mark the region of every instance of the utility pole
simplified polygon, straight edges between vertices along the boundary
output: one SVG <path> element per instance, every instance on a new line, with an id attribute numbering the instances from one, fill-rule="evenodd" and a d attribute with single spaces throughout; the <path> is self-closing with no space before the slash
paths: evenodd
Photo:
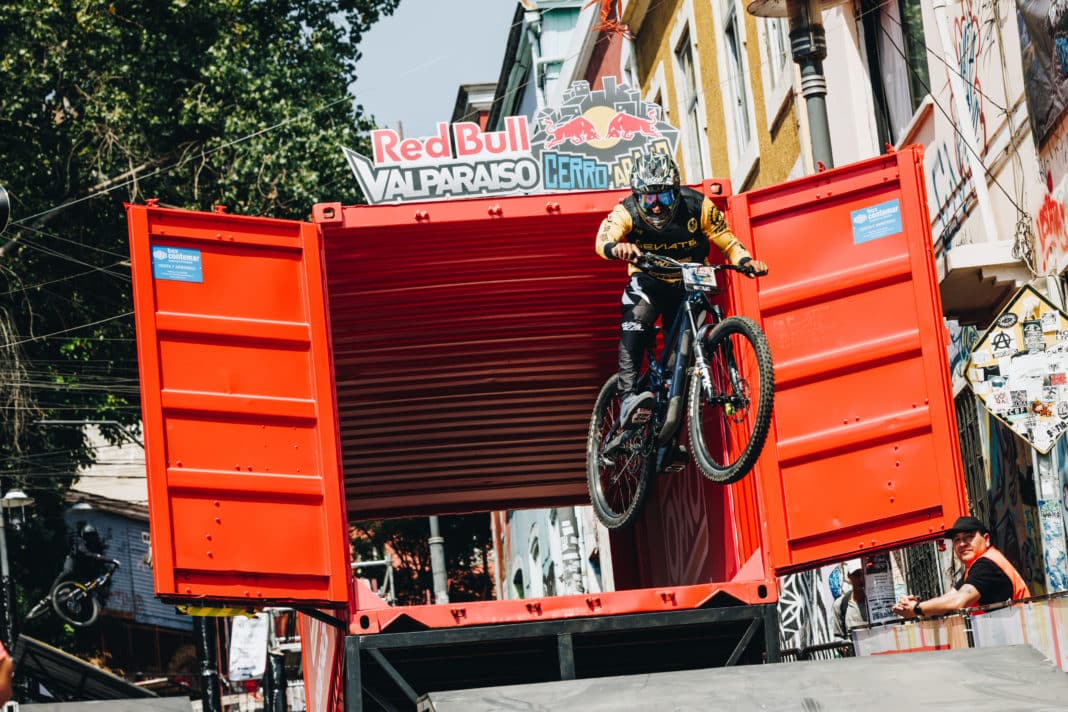
<path id="1" fill-rule="evenodd" d="M 440 604 L 449 603 L 447 579 L 444 551 L 444 539 L 440 534 L 438 516 L 429 516 L 430 536 L 429 541 L 435 603 Z"/>
<path id="2" fill-rule="evenodd" d="M 202 711 L 207 712 L 223 712 L 221 682 L 217 666 L 216 649 L 216 627 L 214 619 L 202 616 L 193 616 L 194 634 L 198 655 L 203 698 L 202 703 Z"/>
<path id="3" fill-rule="evenodd" d="M 5 524 L 3 507 L 0 507 L 0 583 L 3 607 L 3 618 L 0 624 L 0 635 L 4 647 L 12 655 L 16 641 L 15 616 L 13 608 L 14 600 L 7 551 Z"/>

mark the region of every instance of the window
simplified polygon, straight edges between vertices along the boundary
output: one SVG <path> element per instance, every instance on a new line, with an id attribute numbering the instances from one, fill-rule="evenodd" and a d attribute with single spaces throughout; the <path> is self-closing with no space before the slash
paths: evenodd
<path id="1" fill-rule="evenodd" d="M 724 110 L 727 127 L 727 138 L 731 179 L 736 190 L 744 190 L 756 164 L 758 149 L 746 50 L 746 39 L 743 18 L 737 0 L 714 0 L 713 6 L 717 35 L 720 39 L 717 50 L 724 97 Z"/>
<path id="2" fill-rule="evenodd" d="M 766 18 L 759 22 L 760 31 L 759 36 L 761 48 L 761 73 L 764 92 L 765 115 L 767 127 L 771 129 L 784 108 L 792 86 L 793 73 L 790 49 L 788 22 L 785 18 Z"/>
<path id="3" fill-rule="evenodd" d="M 686 183 L 696 183 L 704 178 L 703 163 L 704 147 L 700 101 L 690 33 L 687 27 L 676 46 L 675 55 L 678 79 L 683 167 Z"/>
<path id="4" fill-rule="evenodd" d="M 930 83 L 923 29 L 921 0 L 861 0 L 861 17 L 866 37 L 866 47 L 880 144 L 898 144 L 911 122 L 914 114 L 929 91 Z M 973 79 L 965 72 L 966 84 Z"/>

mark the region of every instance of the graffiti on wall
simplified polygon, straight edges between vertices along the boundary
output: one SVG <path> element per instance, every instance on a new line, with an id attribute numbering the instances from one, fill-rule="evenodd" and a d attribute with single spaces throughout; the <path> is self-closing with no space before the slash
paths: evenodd
<path id="1" fill-rule="evenodd" d="M 1020 47 L 1026 94 L 1032 131 L 1036 145 L 1042 147 L 1060 122 L 1068 101 L 1068 4 L 1061 0 L 1016 0 L 1018 22 L 1020 29 Z"/>
<path id="2" fill-rule="evenodd" d="M 967 122 L 972 128 L 978 141 L 980 157 L 985 156 L 988 139 L 987 119 L 983 100 L 988 93 L 979 69 L 995 50 L 990 28 L 997 21 L 995 4 L 987 0 L 980 2 L 965 0 L 959 4 L 958 14 L 952 18 L 952 43 L 956 66 L 945 68 L 946 96 L 939 98 L 947 106 L 953 107 L 954 122 Z M 971 191 L 969 184 L 971 177 L 968 153 L 969 149 L 960 132 L 947 125 L 928 149 L 929 157 L 926 161 L 928 183 L 932 201 L 935 233 L 940 235 L 945 249 L 971 241 L 965 233 L 960 232 L 964 209 Z M 957 117 L 949 72 L 960 75 L 964 84 L 964 100 L 967 116 Z"/>
<path id="3" fill-rule="evenodd" d="M 964 378 L 966 364 L 970 358 L 972 349 L 979 338 L 979 331 L 972 325 L 962 325 L 956 320 L 946 319 L 945 323 L 950 336 L 950 342 L 948 348 L 949 361 L 951 373 L 954 378 Z"/>
<path id="4" fill-rule="evenodd" d="M 840 578 L 840 574 L 832 574 L 837 567 L 825 567 L 825 569 L 817 569 L 784 576 L 780 578 L 780 596 L 778 606 L 780 626 L 780 643 L 783 649 L 795 648 L 799 649 L 833 640 L 833 627 L 832 610 L 835 596 L 831 587 L 831 580 Z M 836 580 L 836 587 L 840 592 L 841 584 Z"/>
<path id="5" fill-rule="evenodd" d="M 1067 179 L 1063 179 L 1059 185 L 1054 188 L 1052 169 L 1046 168 L 1046 184 L 1047 190 L 1038 209 L 1035 224 L 1035 250 L 1036 269 L 1040 275 L 1055 272 L 1057 265 L 1068 252 L 1068 227 L 1065 223 L 1066 213 L 1064 199 Z"/>
<path id="6" fill-rule="evenodd" d="M 1028 583 L 1032 594 L 1039 595 L 1045 593 L 1047 585 L 1041 543 L 1040 521 L 1037 505 L 1031 450 L 1013 431 L 989 413 L 986 424 L 990 435 L 988 439 L 990 450 L 987 460 L 990 471 L 989 510 L 991 514 L 991 541 L 1013 564 Z"/>

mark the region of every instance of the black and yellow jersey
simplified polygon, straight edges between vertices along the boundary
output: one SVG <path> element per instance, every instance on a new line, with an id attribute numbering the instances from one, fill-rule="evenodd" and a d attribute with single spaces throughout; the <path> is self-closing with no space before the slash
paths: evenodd
<path id="1" fill-rule="evenodd" d="M 640 215 L 634 195 L 630 195 L 618 204 L 602 222 L 597 234 L 595 249 L 602 258 L 611 259 L 609 246 L 624 241 L 637 245 L 642 251 L 664 255 L 680 261 L 707 262 L 711 243 L 715 245 L 730 263 L 736 264 L 751 255 L 728 228 L 724 214 L 708 199 L 693 189 L 682 187 L 678 204 L 670 222 L 662 229 L 658 230 L 647 223 Z M 664 282 L 677 282 L 682 278 L 677 271 L 641 270 L 636 265 L 630 265 L 630 274 L 643 271 Z"/>

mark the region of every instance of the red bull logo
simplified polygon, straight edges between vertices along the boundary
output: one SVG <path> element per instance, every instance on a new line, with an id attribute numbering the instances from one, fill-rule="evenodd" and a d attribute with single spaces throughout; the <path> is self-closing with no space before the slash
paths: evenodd
<path id="1" fill-rule="evenodd" d="M 547 138 L 544 145 L 544 149 L 551 149 L 567 141 L 574 145 L 578 145 L 599 139 L 600 135 L 592 122 L 584 116 L 578 116 L 562 123 L 558 127 L 552 120 L 544 120 L 544 125 Z"/>
<path id="2" fill-rule="evenodd" d="M 647 113 L 648 119 L 644 119 L 622 111 L 616 114 L 609 123 L 605 138 L 617 138 L 627 141 L 633 139 L 636 134 L 651 138 L 659 138 L 663 135 L 657 128 L 656 111 L 651 109 Z"/>

